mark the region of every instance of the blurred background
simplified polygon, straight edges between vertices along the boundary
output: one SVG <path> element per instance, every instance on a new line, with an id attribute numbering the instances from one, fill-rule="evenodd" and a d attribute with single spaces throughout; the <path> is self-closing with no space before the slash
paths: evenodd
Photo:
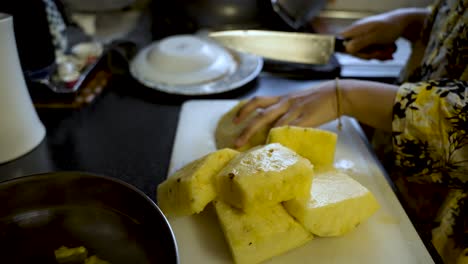
<path id="1" fill-rule="evenodd" d="M 153 0 L 107 0 L 103 1 L 81 0 L 62 0 L 69 16 L 80 28 L 95 40 L 106 42 L 121 38 L 131 40 L 141 47 L 151 42 L 175 34 L 192 33 L 202 30 L 210 30 L 252 28 L 292 31 L 302 31 L 337 34 L 345 27 L 360 18 L 402 7 L 423 7 L 431 4 L 432 0 L 290 0 L 173 0 L 169 1 Z M 409 43 L 402 39 L 398 41 L 398 50 L 394 60 L 385 62 L 375 61 L 370 62 L 354 58 L 345 54 L 337 54 L 332 63 L 322 70 L 331 72 L 336 71 L 339 66 L 349 66 L 350 72 L 342 72 L 342 76 L 353 76 L 358 77 L 369 70 L 369 65 L 375 75 L 397 76 L 410 54 L 411 50 Z M 286 18 L 275 5 L 284 6 L 292 6 L 307 13 L 289 12 L 289 16 L 302 24 L 296 29 L 286 22 Z M 276 71 L 284 71 L 284 65 L 270 65 L 265 65 Z M 297 72 L 297 67 L 291 70 Z"/>
<path id="2" fill-rule="evenodd" d="M 278 2 L 284 5 L 291 3 L 298 4 L 323 7 L 312 19 L 317 24 L 325 25 L 328 31 L 338 30 L 343 25 L 347 25 L 357 19 L 370 15 L 401 7 L 418 6 L 428 6 L 433 1 L 427 0 L 335 0 L 331 1 L 317 0 L 297 0 L 281 1 L 259 0 L 178 0 L 167 1 L 155 0 L 103 0 L 99 1 L 89 0 L 62 0 L 68 17 L 89 35 L 97 40 L 106 42 L 121 38 L 135 38 L 138 43 L 161 38 L 168 35 L 179 33 L 191 33 L 201 29 L 212 28 L 216 29 L 223 28 L 247 28 L 270 27 L 274 29 L 283 29 L 287 28 L 284 22 L 272 8 L 272 2 Z M 142 31 L 150 34 L 141 34 Z"/>
<path id="3" fill-rule="evenodd" d="M 15 32 L 21 63 L 28 79 L 43 80 L 44 76 L 51 76 L 51 72 L 58 76 L 63 85 L 49 85 L 54 92 L 73 92 L 85 70 L 90 58 L 100 57 L 103 48 L 108 47 L 116 41 L 128 41 L 134 44 L 137 50 L 156 40 L 175 34 L 189 34 L 214 30 L 237 29 L 263 29 L 337 34 L 348 25 L 361 18 L 401 7 L 417 7 L 430 5 L 432 0 L 245 0 L 173 0 L 169 1 L 155 0 L 17 0 L 0 2 L 0 12 L 12 13 L 14 17 Z M 317 67 L 307 66 L 299 67 L 273 62 L 266 62 L 264 69 L 276 72 L 314 77 L 313 71 L 319 74 L 328 73 L 333 76 L 340 71 L 340 66 L 351 66 L 351 72 L 342 71 L 340 75 L 358 77 L 362 74 L 386 75 L 393 77 L 397 75 L 409 56 L 411 48 L 404 39 L 397 41 L 398 49 L 393 60 L 384 62 L 360 60 L 345 54 L 336 54 L 328 65 Z M 68 55 L 78 43 L 88 43 L 83 50 L 88 52 L 84 61 L 77 62 L 77 57 L 84 57 L 79 54 Z M 98 50 L 89 50 L 96 47 L 88 44 L 99 43 Z M 51 13 L 51 6 L 58 11 Z M 47 79 L 47 83 L 54 82 Z M 299 71 L 306 70 L 305 74 Z"/>

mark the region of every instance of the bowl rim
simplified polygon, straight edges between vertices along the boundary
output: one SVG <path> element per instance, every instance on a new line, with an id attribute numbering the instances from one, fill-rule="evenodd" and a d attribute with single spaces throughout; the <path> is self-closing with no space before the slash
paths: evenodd
<path id="1" fill-rule="evenodd" d="M 178 245 L 174 232 L 167 218 L 161 210 L 153 200 L 141 190 L 131 184 L 117 178 L 97 173 L 83 172 L 85 171 L 70 170 L 72 171 L 60 171 L 46 172 L 22 176 L 15 178 L 5 180 L 0 182 L 0 189 L 10 186 L 18 184 L 22 184 L 27 183 L 30 179 L 43 178 L 53 178 L 58 175 L 65 174 L 70 174 L 70 176 L 91 178 L 100 179 L 106 181 L 115 183 L 135 193 L 141 197 L 153 207 L 158 213 L 162 218 L 163 222 L 168 230 L 171 236 L 171 240 L 173 241 L 174 247 L 173 249 L 176 257 L 176 263 L 180 264 L 180 258 L 179 254 Z"/>

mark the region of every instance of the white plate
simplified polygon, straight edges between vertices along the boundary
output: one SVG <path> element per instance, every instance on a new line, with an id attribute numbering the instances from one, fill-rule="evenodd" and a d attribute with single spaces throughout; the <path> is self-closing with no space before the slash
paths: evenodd
<path id="1" fill-rule="evenodd" d="M 233 90 L 241 87 L 254 79 L 260 72 L 263 66 L 263 59 L 260 57 L 255 55 L 228 50 L 233 59 L 235 64 L 230 71 L 219 78 L 206 82 L 191 84 L 170 84 L 161 82 L 157 82 L 144 77 L 144 75 L 139 69 L 147 56 L 150 48 L 145 48 L 134 58 L 130 64 L 130 73 L 137 81 L 150 88 L 171 94 L 192 95 L 207 95 L 221 93 Z"/>

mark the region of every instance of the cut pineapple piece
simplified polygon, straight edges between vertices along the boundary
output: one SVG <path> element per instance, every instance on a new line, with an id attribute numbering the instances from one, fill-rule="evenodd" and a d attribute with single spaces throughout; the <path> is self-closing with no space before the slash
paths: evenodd
<path id="1" fill-rule="evenodd" d="M 163 183 L 158 186 L 157 193 L 157 199 L 160 209 L 168 216 L 183 216 L 201 212 L 207 204 L 213 200 L 216 196 L 214 184 L 214 177 L 230 160 L 236 156 L 239 152 L 231 149 L 222 149 L 205 156 L 188 164 L 167 178 Z"/>
<path id="2" fill-rule="evenodd" d="M 229 111 L 222 116 L 218 122 L 215 132 L 216 145 L 218 149 L 223 148 L 235 148 L 234 141 L 239 137 L 241 133 L 246 127 L 249 123 L 258 113 L 257 111 L 253 111 L 250 115 L 245 118 L 241 123 L 237 124 L 233 122 L 234 117 L 241 108 L 247 101 L 241 101 Z M 240 151 L 244 151 L 258 145 L 264 145 L 271 125 L 264 127 L 255 133 L 249 140 L 247 144 L 238 149 Z"/>
<path id="3" fill-rule="evenodd" d="M 333 166 L 335 152 L 337 140 L 337 135 L 334 133 L 329 131 L 312 128 L 306 128 L 290 126 L 284 126 L 271 129 L 268 136 L 267 143 L 279 143 L 291 149 L 300 155 L 308 159 L 313 164 L 315 169 L 319 171 L 322 170 L 327 170 Z"/>
<path id="4" fill-rule="evenodd" d="M 312 184 L 311 195 L 311 199 L 297 199 L 285 202 L 284 205 L 288 212 L 293 216 L 304 226 L 311 232 L 316 235 L 325 237 L 332 236 L 339 236 L 349 232 L 361 223 L 367 219 L 378 210 L 379 205 L 372 193 L 359 183 L 344 173 L 333 171 L 320 173 L 315 174 Z"/>
<path id="5" fill-rule="evenodd" d="M 291 217 L 280 204 L 270 207 L 265 207 L 250 213 L 245 213 L 220 201 L 214 201 L 215 207 L 221 226 L 234 258 L 235 263 L 240 264 L 253 264 L 261 262 L 300 246 L 311 240 L 313 236 Z"/>
<path id="6" fill-rule="evenodd" d="M 247 210 L 261 206 L 268 207 L 284 201 L 299 197 L 308 197 L 310 194 L 310 190 L 313 174 L 313 167 L 308 160 L 298 155 L 291 150 L 279 144 L 269 144 L 269 145 L 257 147 L 240 154 L 232 160 L 228 164 L 216 177 L 217 189 L 220 199 L 233 206 L 240 209 Z"/>

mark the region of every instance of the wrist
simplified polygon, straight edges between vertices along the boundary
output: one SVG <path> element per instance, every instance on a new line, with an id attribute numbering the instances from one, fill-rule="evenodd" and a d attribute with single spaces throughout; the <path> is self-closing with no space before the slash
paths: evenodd
<path id="1" fill-rule="evenodd" d="M 340 100 L 341 98 L 341 107 L 342 115 L 353 117 L 355 117 L 353 113 L 352 104 L 353 106 L 353 98 L 355 97 L 353 94 L 354 90 L 355 90 L 351 84 L 352 80 L 339 80 L 340 90 L 341 94 Z"/>
<path id="2" fill-rule="evenodd" d="M 339 80 L 341 99 L 342 114 L 348 116 L 355 118 L 361 122 L 373 127 L 389 131 L 391 131 L 392 115 L 394 102 L 398 88 L 398 86 L 383 83 L 367 81 L 353 80 Z"/>

